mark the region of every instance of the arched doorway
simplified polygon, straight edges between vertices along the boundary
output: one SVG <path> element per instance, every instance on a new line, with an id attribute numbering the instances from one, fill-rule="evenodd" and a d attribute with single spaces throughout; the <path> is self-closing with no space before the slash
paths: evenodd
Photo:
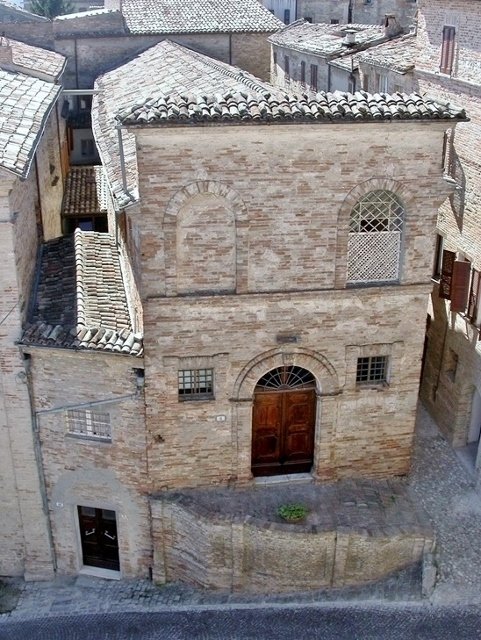
<path id="1" fill-rule="evenodd" d="M 259 379 L 254 391 L 254 397 L 252 423 L 252 472 L 254 476 L 264 476 L 310 472 L 313 464 L 314 448 L 314 437 L 316 414 L 316 382 L 314 377 L 308 370 L 292 365 L 279 367 L 268 372 Z"/>

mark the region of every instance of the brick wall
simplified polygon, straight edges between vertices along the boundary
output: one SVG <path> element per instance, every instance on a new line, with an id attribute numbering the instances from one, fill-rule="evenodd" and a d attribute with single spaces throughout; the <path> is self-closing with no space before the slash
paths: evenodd
<path id="1" fill-rule="evenodd" d="M 147 474 L 146 447 L 144 424 L 144 402 L 142 392 L 137 390 L 135 369 L 142 366 L 142 359 L 125 356 L 32 349 L 32 375 L 38 426 L 42 447 L 42 460 L 44 469 L 58 570 L 62 574 L 76 573 L 82 565 L 82 557 L 79 543 L 77 505 L 115 510 L 117 518 L 120 552 L 121 572 L 124 577 L 147 577 L 151 561 L 149 511 L 145 495 L 149 488 L 149 478 Z M 92 410 L 111 414 L 112 443 L 70 435 L 67 430 L 65 407 L 71 407 L 118 398 L 116 402 L 95 405 Z"/>
<path id="2" fill-rule="evenodd" d="M 406 0 L 373 0 L 367 4 L 364 0 L 354 0 L 352 7 L 352 13 L 351 22 L 363 24 L 382 24 L 385 14 L 394 14 L 402 26 L 406 28 L 413 24 L 417 6 L 416 1 Z M 298 0 L 297 18 L 311 17 L 312 22 L 325 22 L 329 23 L 333 20 L 337 20 L 341 23 L 347 23 L 349 14 L 348 10 L 349 0 L 328 0 Z"/>
<path id="3" fill-rule="evenodd" d="M 459 256 L 469 259 L 477 270 L 481 270 L 481 231 L 479 226 L 481 181 L 481 106 L 481 38 L 478 31 L 479 5 L 475 0 L 459 0 L 454 2 L 423 0 L 420 4 L 418 35 L 419 55 L 416 67 L 420 92 L 432 95 L 442 100 L 463 105 L 471 121 L 458 126 L 454 136 L 454 151 L 457 156 L 455 178 L 461 188 L 456 198 L 446 200 L 439 210 L 438 231 L 444 238 L 444 248 L 458 252 Z M 434 286 L 430 314 L 432 319 L 428 334 L 426 362 L 421 390 L 421 396 L 444 432 L 455 446 L 463 446 L 474 435 L 469 434 L 473 393 L 475 389 L 481 390 L 481 344 L 478 340 L 478 329 L 462 314 L 451 315 L 449 303 L 438 298 L 438 286 Z M 445 25 L 456 27 L 453 71 L 451 75 L 440 73 L 442 34 Z M 453 353 L 459 358 L 455 376 L 452 375 L 450 362 Z"/>
<path id="4" fill-rule="evenodd" d="M 287 362 L 312 370 L 320 384 L 314 472 L 321 479 L 360 475 L 379 476 L 406 473 L 409 469 L 436 211 L 448 191 L 441 178 L 438 152 L 442 148 L 443 124 L 394 124 L 305 126 L 196 128 L 190 129 L 187 148 L 183 129 L 138 130 L 138 159 L 142 215 L 137 217 L 144 307 L 147 425 L 149 436 L 149 467 L 154 489 L 250 481 L 252 392 L 256 382 L 266 371 Z M 345 289 L 349 214 L 357 199 L 368 190 L 393 188 L 407 206 L 403 267 L 400 287 Z M 182 212 L 206 192 L 224 199 L 226 208 L 234 212 L 236 223 L 235 295 L 197 295 L 205 274 L 201 268 L 187 276 L 181 269 L 185 249 L 180 237 Z M 177 390 L 178 369 L 215 368 L 215 401 L 179 402 Z M 359 390 L 355 384 L 356 361 L 363 355 L 389 355 L 392 375 L 389 387 Z M 223 235 L 201 222 L 189 232 L 201 234 L 204 254 L 212 264 L 204 269 L 226 271 L 227 230 Z M 299 348 L 278 347 L 277 335 L 297 335 Z M 250 381 L 247 388 L 237 388 L 244 375 Z M 162 161 L 162 175 L 156 170 Z"/>

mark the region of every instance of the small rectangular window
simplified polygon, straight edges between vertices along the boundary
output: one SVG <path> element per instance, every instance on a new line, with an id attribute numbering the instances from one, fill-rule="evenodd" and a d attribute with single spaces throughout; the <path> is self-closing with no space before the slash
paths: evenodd
<path id="1" fill-rule="evenodd" d="M 455 44 L 455 27 L 451 26 L 444 26 L 443 30 L 440 67 L 440 73 L 451 74 L 454 60 Z"/>
<path id="2" fill-rule="evenodd" d="M 179 400 L 183 401 L 187 400 L 204 399 L 210 399 L 214 397 L 213 378 L 213 369 L 191 369 L 187 370 L 178 370 L 178 392 Z"/>
<path id="3" fill-rule="evenodd" d="M 95 152 L 95 148 L 94 141 L 93 139 L 82 139 L 81 142 L 81 155 L 84 157 L 89 157 L 93 156 Z"/>
<path id="4" fill-rule="evenodd" d="M 66 420 L 69 433 L 80 436 L 102 439 L 107 440 L 111 440 L 111 430 L 110 415 L 107 413 L 102 413 L 90 410 L 76 410 L 67 410 L 66 415 Z"/>
<path id="5" fill-rule="evenodd" d="M 300 82 L 303 84 L 305 84 L 306 80 L 306 63 L 303 61 L 301 61 L 300 74 Z"/>
<path id="6" fill-rule="evenodd" d="M 308 16 L 305 16 L 304 19 L 306 22 L 311 23 L 312 23 L 312 17 Z"/>
<path id="7" fill-rule="evenodd" d="M 470 322 L 476 325 L 478 324 L 478 317 L 480 308 L 481 294 L 481 274 L 477 269 L 473 269 L 471 277 L 471 281 L 468 305 L 468 310 L 467 314 Z"/>
<path id="8" fill-rule="evenodd" d="M 371 356 L 369 357 L 359 357 L 357 361 L 356 382 L 358 384 L 366 384 L 364 383 L 378 384 L 387 382 L 387 374 L 388 356 Z"/>
<path id="9" fill-rule="evenodd" d="M 436 234 L 436 240 L 435 255 L 433 269 L 433 279 L 439 280 L 441 273 L 443 255 L 444 243 L 444 237 L 439 234 Z"/>
<path id="10" fill-rule="evenodd" d="M 289 24 L 290 22 L 290 9 L 285 9 L 284 12 L 284 22 L 285 24 Z"/>
<path id="11" fill-rule="evenodd" d="M 290 63 L 289 58 L 290 57 L 286 56 L 284 58 L 284 71 L 286 79 L 289 79 L 290 75 Z"/>
<path id="12" fill-rule="evenodd" d="M 331 19 L 330 22 L 331 25 L 335 25 L 339 24 L 339 19 Z"/>
<path id="13" fill-rule="evenodd" d="M 318 89 L 318 66 L 316 65 L 311 64 L 310 67 L 310 84 L 313 91 L 317 91 Z"/>

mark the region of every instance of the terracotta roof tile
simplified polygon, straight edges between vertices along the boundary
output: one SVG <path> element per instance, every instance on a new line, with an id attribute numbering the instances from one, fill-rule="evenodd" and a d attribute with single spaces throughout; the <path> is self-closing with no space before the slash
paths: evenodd
<path id="1" fill-rule="evenodd" d="M 208 32 L 224 33 L 237 32 L 274 32 L 284 24 L 271 13 L 257 0 L 189 0 L 122 0 L 122 13 L 131 32 L 135 34 L 160 33 L 166 34 Z"/>
<path id="2" fill-rule="evenodd" d="M 390 69 L 400 73 L 405 73 L 414 69 L 416 57 L 418 52 L 415 34 L 407 34 L 403 36 L 375 46 L 357 55 L 360 63 L 366 63 Z"/>
<path id="3" fill-rule="evenodd" d="M 47 117 L 61 90 L 59 86 L 24 74 L 0 69 L 0 166 L 22 177 L 27 175 Z"/>
<path id="4" fill-rule="evenodd" d="M 21 340 L 21 344 L 73 349 L 90 349 L 115 352 L 139 356 L 143 354 L 142 334 L 133 332 L 128 309 L 127 300 L 115 239 L 106 234 L 76 230 L 75 234 L 50 241 L 43 245 L 38 268 L 38 279 L 28 323 Z"/>
<path id="5" fill-rule="evenodd" d="M 0 39 L 0 51 L 10 50 L 14 70 L 45 80 L 57 81 L 61 75 L 66 65 L 66 57 L 56 52 L 37 47 L 3 36 Z M 4 53 L 0 59 L 5 60 Z"/>
<path id="6" fill-rule="evenodd" d="M 66 180 L 62 208 L 62 216 L 86 216 L 99 214 L 106 211 L 107 207 L 107 186 L 104 172 L 102 166 L 71 166 Z"/>

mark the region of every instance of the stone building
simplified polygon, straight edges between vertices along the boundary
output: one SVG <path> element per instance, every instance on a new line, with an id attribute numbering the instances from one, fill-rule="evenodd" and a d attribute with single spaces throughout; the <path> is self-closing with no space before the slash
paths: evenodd
<path id="1" fill-rule="evenodd" d="M 10 228 L 25 220 L 21 250 L 12 251 L 8 275 L 15 299 L 2 301 L 8 322 L 17 322 L 5 338 L 5 414 L 11 421 L 5 431 L 17 458 L 5 464 L 26 473 L 6 478 L 12 521 L 4 525 L 19 560 L 14 572 L 35 575 L 89 573 L 113 577 L 153 576 L 158 582 L 180 577 L 196 581 L 197 567 L 188 550 L 200 539 L 207 547 L 203 559 L 214 558 L 209 586 L 262 585 L 263 564 L 238 563 L 255 552 L 267 565 L 281 545 L 292 545 L 292 533 L 275 535 L 260 529 L 223 529 L 188 514 L 171 500 L 170 490 L 246 487 L 279 476 L 284 480 L 330 481 L 345 478 L 387 478 L 409 472 L 433 242 L 432 235 L 438 207 L 452 190 L 439 165 L 445 131 L 466 118 L 463 111 L 416 95 L 314 94 L 301 98 L 278 89 L 242 70 L 165 40 L 96 80 L 91 119 L 108 188 L 102 188 L 102 171 L 82 167 L 69 176 L 63 201 L 64 229 L 54 170 L 63 165 L 60 120 L 52 130 L 57 154 L 48 169 L 46 197 L 58 198 L 56 208 L 42 207 L 45 230 L 35 263 L 38 217 L 31 202 L 23 209 L 10 200 Z M 66 221 L 79 205 L 105 218 L 107 232 L 79 230 L 64 236 Z M 361 580 L 360 572 L 346 573 L 366 550 L 365 540 L 355 542 L 361 553 L 347 563 L 350 540 L 346 538 L 337 581 Z M 400 559 L 420 557 L 425 539 L 414 530 Z M 312 562 L 311 544 L 323 542 L 330 558 L 336 545 L 330 540 L 309 538 L 303 563 Z M 19 524 L 37 529 L 22 548 L 12 529 Z M 37 155 L 50 138 L 46 128 Z"/>
<path id="2" fill-rule="evenodd" d="M 363 24 L 382 25 L 386 13 L 395 15 L 401 25 L 407 30 L 414 24 L 417 7 L 416 0 L 262 0 L 262 4 L 286 24 L 302 19 L 315 23 L 340 24 L 356 23 Z"/>
<path id="3" fill-rule="evenodd" d="M 32 427 L 28 361 L 24 360 L 15 343 L 20 338 L 27 315 L 29 298 L 34 278 L 36 254 L 41 240 L 54 237 L 60 233 L 59 219 L 66 165 L 65 128 L 57 107 L 60 91 L 59 80 L 66 64 L 63 56 L 3 38 L 0 43 L 0 102 L 1 124 L 0 147 L 0 238 L 2 259 L 0 295 L 0 340 L 1 348 L 0 371 L 0 494 L 2 506 L 0 560 L 0 575 L 24 575 L 30 578 L 53 576 L 53 566 L 46 505 L 43 500 L 43 476 L 39 462 L 39 434 Z"/>
<path id="4" fill-rule="evenodd" d="M 480 4 L 474 0 L 461 0 L 455 2 L 424 0 L 420 3 L 417 39 L 420 50 L 415 69 L 420 93 L 427 92 L 446 102 L 463 104 L 469 109 L 470 121 L 462 124 L 456 132 L 448 131 L 441 160 L 446 172 L 456 183 L 456 190 L 440 209 L 437 228 L 437 252 L 433 272 L 435 283 L 428 317 L 421 396 L 443 431 L 455 447 L 464 447 L 472 468 L 479 467 L 479 443 L 481 420 L 481 344 L 479 340 L 479 285 L 481 266 L 480 200 L 481 182 L 481 37 L 477 28 Z"/>
<path id="5" fill-rule="evenodd" d="M 313 24 L 300 20 L 280 30 L 269 38 L 272 48 L 271 73 L 271 82 L 277 86 L 303 92 L 308 88 L 314 91 L 348 91 L 353 93 L 361 87 L 358 66 L 358 58 L 361 52 L 397 36 L 402 31 L 395 17 L 386 15 L 384 26 L 358 25 L 354 24 L 344 25 Z"/>
<path id="6" fill-rule="evenodd" d="M 418 88 L 415 76 L 415 64 L 417 53 L 416 37 L 414 33 L 400 36 L 389 41 L 372 47 L 357 56 L 361 86 L 363 90 L 371 92 L 388 93 L 404 92 L 409 94 Z"/>

